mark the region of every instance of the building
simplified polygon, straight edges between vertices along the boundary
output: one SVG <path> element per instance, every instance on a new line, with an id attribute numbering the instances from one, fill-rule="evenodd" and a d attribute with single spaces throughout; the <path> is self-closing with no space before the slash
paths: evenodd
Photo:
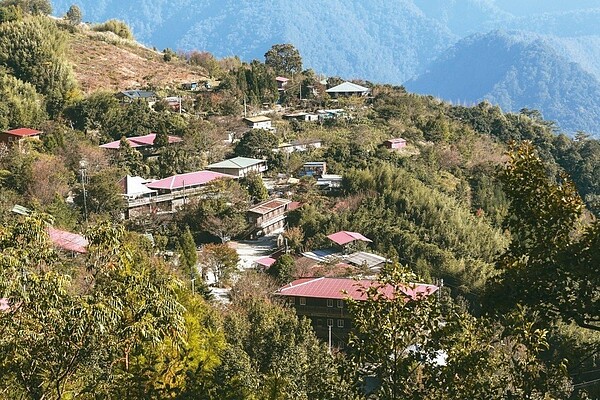
<path id="1" fill-rule="evenodd" d="M 325 161 L 318 161 L 314 162 L 308 162 L 304 163 L 300 171 L 299 172 L 299 176 L 312 176 L 316 178 L 320 177 L 325 174 L 326 174 L 327 170 L 327 166 Z"/>
<path id="2" fill-rule="evenodd" d="M 298 112 L 296 113 L 291 113 L 282 115 L 283 120 L 295 120 L 301 122 L 317 122 L 319 119 L 319 115 L 315 113 Z"/>
<path id="3" fill-rule="evenodd" d="M 127 91 L 122 91 L 116 94 L 115 96 L 121 104 L 127 104 L 131 103 L 136 100 L 143 100 L 147 102 L 151 106 L 157 101 L 157 97 L 155 93 L 151 91 L 137 90 L 125 90 Z"/>
<path id="4" fill-rule="evenodd" d="M 331 174 L 324 174 L 317 178 L 317 182 L 316 185 L 319 189 L 327 191 L 339 189 L 341 187 L 343 178 L 341 175 Z"/>
<path id="5" fill-rule="evenodd" d="M 269 130 L 269 131 L 273 130 L 271 117 L 262 116 L 248 117 L 243 119 L 247 126 L 252 129 L 260 129 Z"/>
<path id="6" fill-rule="evenodd" d="M 276 77 L 276 80 L 279 92 L 280 91 L 284 91 L 289 81 L 289 79 L 281 76 L 277 76 L 279 77 Z"/>
<path id="7" fill-rule="evenodd" d="M 50 240 L 54 246 L 58 248 L 63 251 L 69 252 L 73 254 L 77 253 L 79 254 L 83 254 L 87 253 L 87 249 L 88 243 L 87 239 L 81 235 L 74 233 L 57 229 L 48 225 L 47 230 Z"/>
<path id="8" fill-rule="evenodd" d="M 401 138 L 395 138 L 384 141 L 384 146 L 389 149 L 400 149 L 406 147 L 407 143 L 405 139 Z"/>
<path id="9" fill-rule="evenodd" d="M 154 142 L 157 135 L 156 133 L 151 133 L 146 135 L 126 138 L 126 140 L 130 147 L 140 151 L 143 155 L 148 156 L 154 154 Z M 121 142 L 120 140 L 115 141 L 100 145 L 100 147 L 106 149 L 117 150 L 120 148 Z M 168 143 L 171 144 L 177 143 L 182 141 L 181 137 L 173 136 L 168 136 Z"/>
<path id="10" fill-rule="evenodd" d="M 366 96 L 370 94 L 370 89 L 354 83 L 346 81 L 336 86 L 326 90 L 329 95 L 334 98 L 344 97 L 359 96 Z"/>
<path id="11" fill-rule="evenodd" d="M 157 191 L 147 187 L 146 184 L 150 183 L 153 181 L 140 177 L 127 175 L 118 182 L 118 184 L 121 189 L 121 194 L 127 203 L 127 209 L 124 215 L 127 219 L 138 215 L 150 213 L 154 211 L 153 206 L 156 203 L 152 201 L 157 195 Z"/>
<path id="12" fill-rule="evenodd" d="M 203 170 L 195 172 L 174 175 L 170 177 L 150 182 L 145 184 L 146 188 L 152 190 L 152 193 L 147 192 L 139 196 L 127 199 L 128 217 L 145 213 L 170 213 L 176 211 L 178 207 L 185 205 L 189 199 L 201 196 L 205 191 L 205 186 L 218 179 L 232 179 L 232 176 L 221 174 L 216 172 Z"/>
<path id="13" fill-rule="evenodd" d="M 275 199 L 271 199 L 256 205 L 247 211 L 247 218 L 252 230 L 252 236 L 268 235 L 276 230 L 284 227 L 285 223 L 286 214 L 292 201 L 287 199 L 279 198 Z"/>
<path id="14" fill-rule="evenodd" d="M 206 166 L 208 170 L 230 175 L 241 179 L 251 173 L 260 173 L 264 172 L 268 169 L 266 160 L 243 157 L 234 157 L 236 158 L 229 159 Z"/>
<path id="15" fill-rule="evenodd" d="M 7 145 L 18 145 L 20 149 L 23 142 L 27 140 L 39 140 L 40 136 L 43 132 L 38 130 L 27 128 L 17 128 L 0 132 L 0 143 L 4 143 Z"/>
<path id="16" fill-rule="evenodd" d="M 198 83 L 199 82 L 186 82 L 181 84 L 181 88 L 182 90 L 193 91 L 199 90 L 200 86 Z"/>
<path id="17" fill-rule="evenodd" d="M 286 152 L 284 153 L 302 152 L 307 151 L 313 149 L 322 148 L 322 141 L 318 139 L 306 139 L 304 140 L 298 140 L 287 143 L 280 144 L 277 148 L 273 149 L 274 152 Z"/>
<path id="18" fill-rule="evenodd" d="M 380 285 L 377 281 L 364 279 L 359 281 L 348 278 L 332 278 L 322 277 L 298 279 L 279 289 L 276 294 L 285 298 L 287 303 L 295 308 L 297 315 L 307 317 L 310 321 L 317 337 L 335 347 L 344 348 L 347 342 L 348 336 L 352 328 L 352 319 L 347 306 L 347 300 L 366 301 L 366 294 L 360 289 Z M 437 286 L 428 284 L 416 283 L 399 287 L 406 299 L 417 299 L 429 296 L 438 290 Z M 389 298 L 394 298 L 394 289 L 390 284 L 378 289 L 381 293 Z"/>

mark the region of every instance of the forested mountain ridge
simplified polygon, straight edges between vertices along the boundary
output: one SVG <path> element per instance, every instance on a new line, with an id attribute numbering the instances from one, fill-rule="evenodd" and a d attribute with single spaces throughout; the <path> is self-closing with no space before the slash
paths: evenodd
<path id="1" fill-rule="evenodd" d="M 563 54 L 559 54 L 553 46 L 561 45 L 557 39 L 552 40 L 537 35 L 514 32 L 495 31 L 488 34 L 478 34 L 462 40 L 429 66 L 429 70 L 416 79 L 406 82 L 407 89 L 415 92 L 432 94 L 457 103 L 473 104 L 485 100 L 493 104 L 498 104 L 503 110 L 516 112 L 523 108 L 541 110 L 545 118 L 558 122 L 559 126 L 567 132 L 584 131 L 594 134 L 600 133 L 600 80 L 591 73 L 586 71 L 578 64 L 571 62 L 563 55 L 570 50 L 568 46 L 562 48 Z"/>

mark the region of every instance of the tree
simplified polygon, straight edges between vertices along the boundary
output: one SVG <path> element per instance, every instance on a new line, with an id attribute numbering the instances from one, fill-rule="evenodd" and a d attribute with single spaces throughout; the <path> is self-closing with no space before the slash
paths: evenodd
<path id="1" fill-rule="evenodd" d="M 6 67 L 9 72 L 17 78 L 34 86 L 38 92 L 46 96 L 46 108 L 51 117 L 56 116 L 63 109 L 65 104 L 76 97 L 78 93 L 72 69 L 67 61 L 67 42 L 65 34 L 59 30 L 55 23 L 46 17 L 33 17 L 18 21 L 9 22 L 0 25 L 0 66 Z"/>
<path id="2" fill-rule="evenodd" d="M 201 253 L 202 255 L 202 261 L 208 269 L 212 271 L 215 277 L 215 280 L 218 285 L 222 285 L 229 281 L 232 274 L 237 270 L 237 266 L 239 261 L 239 257 L 236 250 L 230 247 L 226 244 L 207 244 L 202 247 Z"/>
<path id="3" fill-rule="evenodd" d="M 50 15 L 52 12 L 52 8 L 50 0 L 4 0 L 2 6 L 15 6 L 19 8 L 23 11 L 29 14 L 36 15 Z"/>
<path id="4" fill-rule="evenodd" d="M 106 222 L 88 230 L 89 252 L 82 265 L 71 260 L 62 265 L 50 244 L 46 231 L 46 221 L 41 215 L 34 214 L 0 229 L 0 290 L 4 298 L 9 298 L 9 309 L 2 312 L 0 327 L 3 333 L 0 339 L 0 391 L 11 398 L 62 398 L 73 395 L 77 397 L 89 395 L 104 397 L 131 398 L 117 395 L 122 389 L 132 387 L 139 378 L 131 374 L 130 361 L 144 348 L 169 342 L 173 348 L 180 347 L 185 330 L 182 315 L 184 311 L 175 294 L 177 282 L 167 275 L 147 253 L 147 247 L 134 237 L 125 241 L 123 229 Z"/>
<path id="5" fill-rule="evenodd" d="M 184 231 L 179 240 L 180 256 L 180 261 L 184 271 L 190 273 L 194 278 L 196 275 L 197 257 L 197 253 L 195 241 L 188 226 Z"/>
<path id="6" fill-rule="evenodd" d="M 87 206 L 88 211 L 98 214 L 107 214 L 113 216 L 120 216 L 124 206 L 124 200 L 120 192 L 121 190 L 115 177 L 121 175 L 120 171 L 113 168 L 109 168 L 102 171 L 90 175 L 85 184 L 85 198 L 84 195 L 84 189 L 83 185 L 78 186 L 75 191 L 75 202 L 83 209 Z M 86 201 L 87 205 L 83 203 Z"/>
<path id="7" fill-rule="evenodd" d="M 262 177 L 259 173 L 253 172 L 244 177 L 241 184 L 245 186 L 253 202 L 257 203 L 258 202 L 268 199 L 269 195 L 268 191 L 263 182 Z"/>
<path id="8" fill-rule="evenodd" d="M 371 286 L 359 286 L 366 300 L 348 300 L 354 328 L 349 344 L 350 372 L 354 375 L 355 388 L 360 392 L 369 392 L 377 399 L 462 399 L 469 398 L 506 399 L 568 397 L 571 389 L 565 371 L 558 367 L 545 365 L 540 354 L 547 346 L 545 330 L 537 328 L 522 312 L 509 313 L 502 321 L 502 325 L 487 319 L 476 319 L 452 303 L 439 301 L 437 295 L 410 295 L 410 287 L 417 277 L 396 265 L 383 270 L 380 282 Z"/>
<path id="9" fill-rule="evenodd" d="M 78 25 L 81 23 L 82 19 L 82 13 L 80 8 L 76 5 L 71 5 L 66 13 L 65 18 L 70 24 L 74 25 Z"/>
<path id="10" fill-rule="evenodd" d="M 265 64 L 273 69 L 278 74 L 290 74 L 302 72 L 302 60 L 299 51 L 291 44 L 274 44 L 265 54 Z"/>
<path id="11" fill-rule="evenodd" d="M 501 177 L 510 205 L 506 225 L 512 236 L 510 245 L 497 264 L 501 272 L 487 287 L 487 303 L 491 312 L 503 313 L 520 304 L 542 312 L 552 321 L 574 322 L 581 327 L 600 332 L 600 317 L 597 311 L 600 307 L 600 297 L 597 290 L 600 285 L 600 253 L 597 245 L 600 241 L 600 225 L 596 222 L 582 226 L 580 218 L 584 210 L 583 202 L 569 178 L 563 172 L 554 181 L 547 175 L 545 165 L 537 155 L 531 143 L 526 142 L 511 150 L 509 164 Z"/>
<path id="12" fill-rule="evenodd" d="M 10 127 L 17 127 L 21 126 L 38 127 L 46 118 L 46 113 L 43 107 L 43 97 L 37 93 L 34 87 L 30 84 L 24 82 L 13 76 L 0 72 L 0 96 L 3 100 L 0 104 L 0 129 L 6 129 Z"/>
<path id="13" fill-rule="evenodd" d="M 164 129 L 159 129 L 159 130 L 156 135 L 153 144 L 153 146 L 157 148 L 157 149 L 161 149 L 169 145 L 169 138 L 166 130 Z"/>
<path id="14" fill-rule="evenodd" d="M 275 133 L 261 129 L 253 129 L 244 134 L 244 135 L 236 145 L 234 150 L 236 155 L 247 157 L 256 158 L 268 157 L 272 154 L 272 150 L 278 146 L 279 140 Z"/>
<path id="15" fill-rule="evenodd" d="M 280 257 L 277 260 L 267 271 L 267 273 L 275 278 L 279 282 L 282 284 L 286 284 L 293 280 L 295 269 L 295 261 L 293 257 L 288 254 L 285 254 Z"/>
<path id="16" fill-rule="evenodd" d="M 131 146 L 125 137 L 121 137 L 119 147 L 115 161 L 116 166 L 124 170 L 128 174 L 135 176 L 147 176 L 149 172 L 149 168 L 144 162 L 142 154 L 137 150 Z"/>

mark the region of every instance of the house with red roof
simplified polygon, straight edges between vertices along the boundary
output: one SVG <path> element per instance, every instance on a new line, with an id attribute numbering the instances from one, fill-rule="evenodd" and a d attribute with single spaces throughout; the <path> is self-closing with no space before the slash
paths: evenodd
<path id="1" fill-rule="evenodd" d="M 172 213 L 192 199 L 206 194 L 206 186 L 219 179 L 236 179 L 233 176 L 212 171 L 203 170 L 194 172 L 178 174 L 159 180 L 149 180 L 139 177 L 127 176 L 119 181 L 119 186 L 123 189 L 121 193 L 127 202 L 127 208 L 124 217 L 129 218 L 145 214 L 163 214 Z"/>
<path id="2" fill-rule="evenodd" d="M 79 254 L 83 254 L 87 253 L 87 249 L 88 243 L 87 239 L 81 235 L 74 233 L 54 228 L 48 225 L 47 230 L 50 240 L 54 246 L 64 251 L 69 252 L 73 254 L 77 253 Z"/>
<path id="3" fill-rule="evenodd" d="M 0 143 L 4 143 L 7 145 L 18 145 L 20 149 L 22 144 L 25 140 L 40 140 L 40 135 L 44 132 L 29 128 L 17 128 L 0 132 Z"/>
<path id="4" fill-rule="evenodd" d="M 317 337 L 327 342 L 331 340 L 330 345 L 343 348 L 347 342 L 348 336 L 352 328 L 352 318 L 347 307 L 347 300 L 352 299 L 358 301 L 363 301 L 367 299 L 363 289 L 380 285 L 377 281 L 365 279 L 359 280 L 347 278 L 335 278 L 322 277 L 298 279 L 279 289 L 276 294 L 284 298 L 287 303 L 295 308 L 297 315 L 307 317 L 310 321 Z M 416 300 L 424 298 L 436 292 L 439 288 L 435 285 L 420 283 L 412 283 L 399 287 L 401 295 L 408 299 Z M 387 285 L 378 289 L 379 292 L 390 299 L 399 294 L 394 292 L 394 287 Z"/>
<path id="5" fill-rule="evenodd" d="M 126 140 L 130 147 L 140 151 L 143 155 L 148 156 L 153 155 L 155 152 L 154 142 L 156 138 L 157 134 L 155 133 L 151 133 L 146 135 L 140 136 L 131 137 L 127 137 Z M 120 148 L 121 142 L 120 140 L 115 141 L 100 145 L 101 148 L 113 150 L 117 150 Z M 169 145 L 183 141 L 182 138 L 175 136 L 168 136 L 168 141 Z"/>

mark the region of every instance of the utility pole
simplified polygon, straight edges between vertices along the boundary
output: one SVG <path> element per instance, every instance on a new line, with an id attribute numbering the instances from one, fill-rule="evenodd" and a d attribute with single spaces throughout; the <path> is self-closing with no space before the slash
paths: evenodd
<path id="1" fill-rule="evenodd" d="M 330 355 L 332 351 L 332 325 L 328 325 L 328 348 Z"/>
<path id="2" fill-rule="evenodd" d="M 86 171 L 86 162 L 85 160 L 81 160 L 79 164 L 80 164 L 80 168 L 81 180 L 83 193 L 84 211 L 84 215 L 87 226 L 88 220 L 87 200 L 86 187 L 85 189 Z"/>

